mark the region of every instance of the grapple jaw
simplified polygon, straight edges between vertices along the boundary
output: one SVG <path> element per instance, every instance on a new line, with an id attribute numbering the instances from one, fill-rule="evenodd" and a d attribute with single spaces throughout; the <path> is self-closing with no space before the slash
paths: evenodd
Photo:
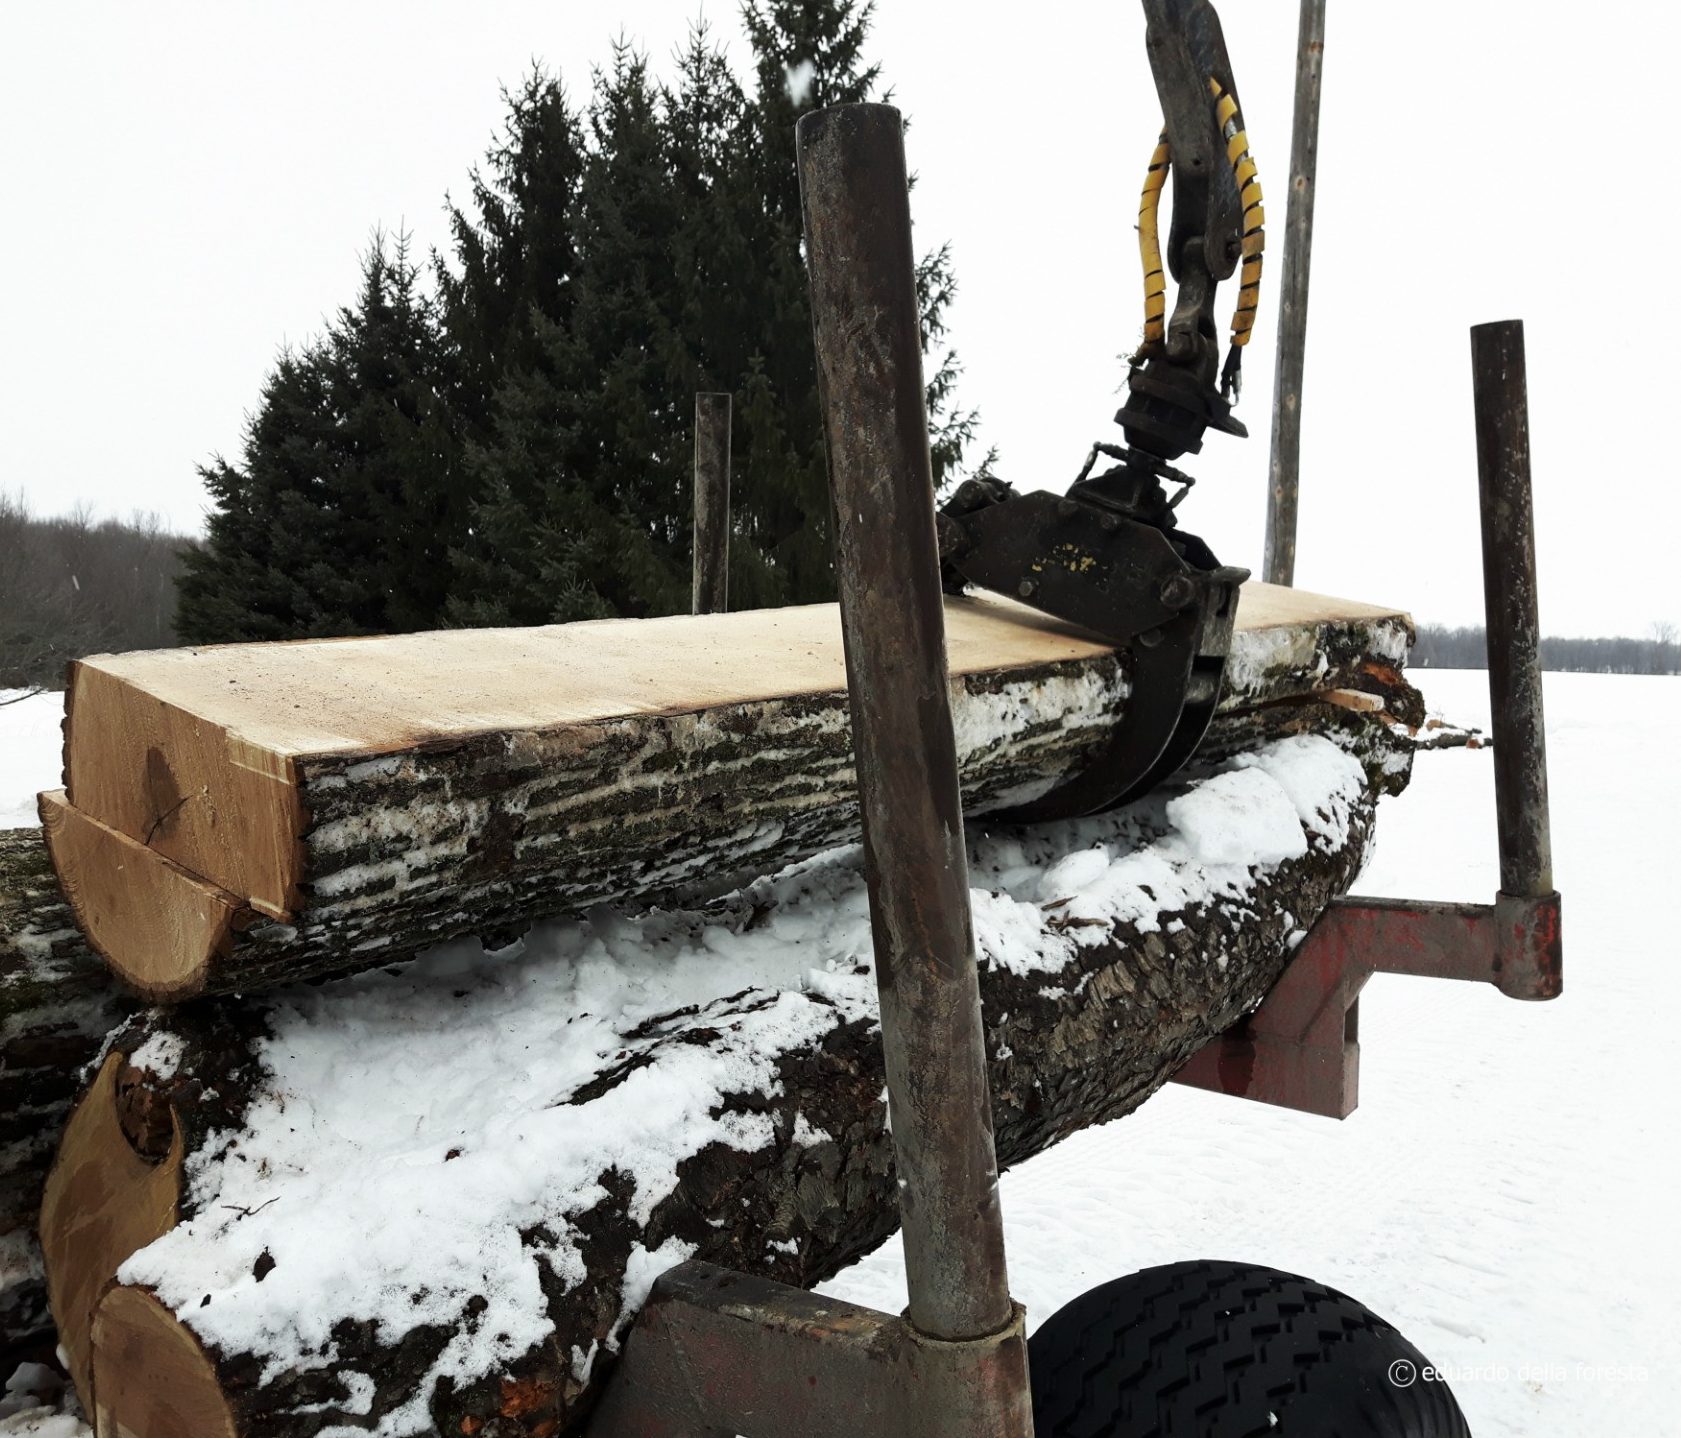
<path id="1" fill-rule="evenodd" d="M 959 593 L 966 582 L 1014 597 L 1115 643 L 1128 662 L 1130 691 L 1105 750 L 1078 778 L 1002 816 L 1022 822 L 1099 813 L 1140 796 L 1184 765 L 1205 733 L 1219 699 L 1243 569 L 1221 566 L 1200 538 L 1176 529 L 1158 478 L 1124 465 L 1094 480 L 1078 480 L 1061 498 L 1050 492 L 1017 493 L 999 481 L 968 481 L 939 515 L 940 550 L 948 590 Z"/>
<path id="2" fill-rule="evenodd" d="M 1116 416 L 1127 446 L 1097 444 L 1067 494 L 1019 493 L 997 480 L 970 480 L 940 511 L 941 558 L 948 592 L 973 584 L 1014 597 L 1112 641 L 1128 660 L 1132 688 L 1105 755 L 1088 771 L 1009 817 L 1035 819 L 1094 813 L 1128 801 L 1175 772 L 1196 750 L 1219 700 L 1243 569 L 1221 565 L 1201 538 L 1178 529 L 1174 510 L 1193 482 L 1170 462 L 1200 450 L 1207 429 L 1247 437 L 1223 391 L 1235 388 L 1238 356 L 1248 337 L 1259 280 L 1260 223 L 1259 186 L 1241 127 L 1233 77 L 1217 15 L 1207 0 L 1144 0 L 1149 57 L 1166 123 L 1141 203 L 1140 232 L 1146 272 L 1146 336 L 1130 370 L 1127 400 Z M 1220 375 L 1214 305 L 1218 285 L 1243 262 L 1245 268 L 1232 354 Z M 1164 259 L 1155 236 L 1156 201 L 1171 169 L 1174 214 Z M 1172 313 L 1166 316 L 1163 264 L 1180 286 Z M 1099 476 L 1090 474 L 1100 454 L 1118 462 Z M 1169 500 L 1163 482 L 1182 486 Z"/>

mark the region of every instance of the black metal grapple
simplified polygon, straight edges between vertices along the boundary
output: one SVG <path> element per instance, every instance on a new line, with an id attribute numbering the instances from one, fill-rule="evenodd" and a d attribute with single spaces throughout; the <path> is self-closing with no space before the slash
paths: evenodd
<path id="1" fill-rule="evenodd" d="M 1127 443 L 1094 445 L 1067 493 L 1018 492 L 998 479 L 971 479 L 939 511 L 940 559 L 949 593 L 971 585 L 1002 593 L 1103 636 L 1127 655 L 1132 691 L 1103 757 L 1080 778 L 1009 814 L 1023 820 L 1101 813 L 1146 791 L 1181 767 L 1199 744 L 1218 703 L 1244 569 L 1221 565 L 1201 538 L 1178 528 L 1176 508 L 1194 482 L 1171 462 L 1199 450 L 1208 428 L 1246 438 L 1226 395 L 1237 388 L 1238 362 L 1249 335 L 1258 289 L 1264 215 L 1218 18 L 1207 0 L 1145 0 L 1148 52 L 1166 123 L 1139 209 L 1146 298 L 1144 343 L 1132 360 L 1126 402 L 1115 416 Z M 1241 265 L 1243 272 L 1231 353 L 1221 372 L 1214 312 L 1217 286 Z M 1169 171 L 1174 181 L 1174 205 L 1165 263 L 1178 285 L 1175 307 L 1168 316 L 1156 219 L 1157 200 Z M 1114 463 L 1094 476 L 1100 458 Z"/>

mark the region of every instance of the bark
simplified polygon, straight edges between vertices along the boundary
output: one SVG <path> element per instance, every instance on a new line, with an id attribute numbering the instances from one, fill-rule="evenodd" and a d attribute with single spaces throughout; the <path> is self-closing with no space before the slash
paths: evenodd
<path id="1" fill-rule="evenodd" d="M 35 1231 L 43 1184 L 67 1116 L 82 1087 L 84 1070 L 109 1032 L 134 1008 L 119 996 L 107 971 L 83 940 L 56 881 L 39 829 L 0 830 L 0 1347 L 47 1326 L 46 1295 Z"/>
<path id="2" fill-rule="evenodd" d="M 890 1140 L 885 1130 L 879 1036 L 868 1016 L 853 1016 L 777 1058 L 776 1084 L 726 1098 L 727 1110 L 771 1120 L 775 1140 L 753 1150 L 713 1142 L 681 1161 L 678 1186 L 639 1220 L 627 1178 L 608 1167 L 597 1175 L 589 1201 L 557 1199 L 557 1219 L 583 1254 L 582 1277 L 555 1272 L 544 1256 L 557 1236 L 543 1226 L 521 1235 L 532 1252 L 554 1337 L 473 1382 L 438 1381 L 430 1370 L 452 1335 L 474 1327 L 483 1301 L 469 1299 L 453 1321 L 396 1332 L 346 1315 L 332 1330 L 331 1359 L 277 1364 L 270 1352 L 224 1350 L 194 1337 L 194 1303 L 172 1311 L 136 1282 L 119 1285 L 123 1309 L 98 1308 L 110 1337 L 92 1336 L 94 1388 L 132 1405 L 111 1415 L 137 1438 L 161 1438 L 165 1428 L 141 1400 L 157 1383 L 135 1377 L 151 1355 L 192 1351 L 179 1385 L 206 1431 L 265 1438 L 303 1438 L 397 1422 L 393 1431 L 542 1438 L 578 1425 L 610 1364 L 633 1254 L 678 1242 L 688 1254 L 809 1287 L 874 1247 L 898 1226 Z M 1021 973 L 992 962 L 981 975 L 999 1159 L 1014 1164 L 1079 1129 L 1131 1112 L 1198 1048 L 1254 1007 L 1283 969 L 1297 936 L 1360 872 L 1379 794 L 1405 783 L 1405 764 L 1393 760 L 1389 727 L 1343 709 L 1309 718 L 1279 709 L 1223 722 L 1219 743 L 1235 749 L 1247 735 L 1326 725 L 1364 762 L 1368 784 L 1347 806 L 1346 823 L 1308 824 L 1309 853 L 1254 872 L 1246 893 L 1219 894 L 1142 924 L 1114 920 L 1087 934 L 1091 919 L 1050 917 L 1048 928 L 1076 937 L 1062 969 Z M 119 1055 L 163 1047 L 180 1056 L 167 1073 L 132 1072 L 118 1113 L 120 1057 L 83 1109 L 104 1102 L 131 1145 L 173 1176 L 180 1220 L 194 1220 L 214 1187 L 205 1169 L 237 1161 L 252 1098 L 265 1082 L 263 1045 L 273 1031 L 275 996 L 188 1006 L 140 1019 L 115 1044 Z M 564 1102 L 592 1104 L 670 1046 L 706 1044 L 779 997 L 756 989 L 663 1015 L 626 1035 L 618 1060 Z M 1050 826 L 1018 833 L 1022 853 L 1044 865 L 1090 846 L 1089 830 Z M 972 855 L 972 883 L 984 889 L 998 870 L 997 850 Z M 409 1281 L 419 1296 L 428 1286 L 426 1254 L 417 1252 Z M 1138 843 L 1160 834 L 1159 816 L 1139 819 Z M 265 1251 L 252 1270 L 259 1284 L 277 1258 Z M 395 1415 L 417 1401 L 420 1423 Z M 101 1255 L 114 1273 L 123 1253 Z"/>
<path id="3" fill-rule="evenodd" d="M 145 760 L 161 777 L 145 823 L 96 811 L 88 782 L 43 806 L 61 874 L 95 945 L 129 986 L 158 1001 L 253 989 L 389 963 L 444 940 L 474 933 L 493 943 L 543 918 L 605 903 L 686 903 L 858 837 L 846 694 L 837 690 L 675 712 L 649 712 L 569 726 L 460 735 L 377 752 L 301 753 L 285 760 L 295 781 L 298 881 L 267 905 L 231 889 L 204 867 L 204 856 L 242 827 L 229 822 L 196 849 L 174 835 L 198 786 L 169 755 Z M 977 816 L 1043 792 L 1081 771 L 1106 742 L 1126 694 L 1126 678 L 1114 654 L 1103 650 L 1078 659 L 966 674 L 952 681 L 965 810 Z M 1403 615 L 1372 618 L 1314 618 L 1236 634 L 1224 712 L 1343 685 L 1411 694 L 1390 665 L 1411 632 Z M 76 753 L 77 717 L 94 711 L 85 695 L 71 709 L 71 752 Z M 159 927 L 156 916 L 178 907 L 194 919 Z M 118 871 L 129 894 L 109 892 Z"/>

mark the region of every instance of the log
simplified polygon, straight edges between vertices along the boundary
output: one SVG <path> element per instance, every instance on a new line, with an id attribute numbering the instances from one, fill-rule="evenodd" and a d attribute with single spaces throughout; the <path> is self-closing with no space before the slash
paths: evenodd
<path id="1" fill-rule="evenodd" d="M 42 1215 L 55 1310 L 81 1395 L 104 1431 L 139 1437 L 307 1438 L 367 1431 L 544 1438 L 579 1426 L 649 1285 L 662 1268 L 694 1255 L 809 1287 L 878 1244 L 897 1224 L 863 877 L 855 847 L 815 859 L 698 909 L 551 922 L 493 961 L 458 943 L 399 970 L 147 1013 L 119 1035 L 66 1138 Z M 1260 1001 L 1304 930 L 1361 868 L 1379 792 L 1405 781 L 1380 717 L 1320 704 L 1349 729 L 1266 741 L 1183 786 L 1114 815 L 1023 829 L 972 825 L 970 862 L 998 1155 L 1014 1164 L 1075 1130 L 1131 1112 L 1202 1044 Z"/>
<path id="2" fill-rule="evenodd" d="M 83 1086 L 83 1072 L 108 1034 L 134 1010 L 118 993 L 105 968 L 84 942 L 56 881 L 40 829 L 0 830 L 0 1349 L 48 1327 L 46 1289 L 35 1229 L 42 1188 L 65 1122 Z"/>
<path id="3" fill-rule="evenodd" d="M 88 659 L 73 667 L 66 723 L 66 791 L 42 795 L 42 812 L 60 877 L 91 943 L 134 991 L 164 1002 L 382 965 L 454 936 L 509 937 L 537 918 L 605 903 L 692 901 L 856 837 L 856 808 L 838 612 L 824 607 L 335 641 L 212 647 Z M 1112 648 L 1010 601 L 966 598 L 948 602 L 947 633 L 965 806 L 973 814 L 1035 796 L 1078 771 L 1107 739 L 1128 684 Z M 1404 689 L 1395 673 L 1412 635 L 1407 616 L 1393 610 L 1252 584 L 1241 600 L 1225 702 L 1228 711 L 1329 687 Z"/>

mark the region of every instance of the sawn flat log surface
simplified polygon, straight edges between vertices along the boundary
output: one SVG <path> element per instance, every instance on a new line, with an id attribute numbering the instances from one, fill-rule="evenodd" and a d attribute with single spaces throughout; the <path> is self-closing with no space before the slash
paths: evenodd
<path id="1" fill-rule="evenodd" d="M 247 989 L 386 963 L 458 934 L 511 935 L 536 918 L 612 901 L 665 902 L 713 893 L 856 836 L 856 814 L 843 655 L 834 605 L 734 614 L 169 651 L 87 659 L 74 668 L 66 724 L 66 793 L 42 798 L 57 869 L 92 944 L 132 988 L 160 1000 Z M 948 650 L 966 811 L 977 814 L 1035 796 L 1078 771 L 1105 742 L 1128 692 L 1125 672 L 1110 647 L 1008 600 L 966 598 L 948 601 Z M 1241 598 L 1224 706 L 1227 711 L 1328 687 L 1393 684 L 1411 632 L 1406 615 L 1392 609 L 1250 584 Z"/>
<path id="2" fill-rule="evenodd" d="M 251 767 L 312 755 L 393 753 L 463 735 L 594 723 L 641 714 L 686 712 L 762 700 L 845 691 L 845 667 L 836 605 L 826 604 L 708 615 L 601 621 L 512 629 L 462 629 L 396 636 L 184 648 L 85 658 L 77 680 L 93 685 L 97 674 L 236 737 Z M 1005 598 L 981 595 L 950 599 L 947 606 L 948 669 L 955 676 L 1097 658 L 1113 649 L 1086 633 Z M 1405 621 L 1401 610 L 1252 582 L 1243 587 L 1236 626 L 1239 633 L 1286 630 L 1309 633 L 1323 626 Z M 73 802 L 98 814 L 101 807 L 79 791 L 104 779 L 77 767 L 84 755 L 72 747 L 68 786 Z M 1256 698 L 1242 655 L 1233 694 L 1240 701 Z M 97 764 L 97 743 L 85 755 Z"/>
<path id="3" fill-rule="evenodd" d="M 551 1435 L 578 1427 L 656 1273 L 694 1255 L 808 1287 L 875 1245 L 897 1225 L 865 893 L 856 850 L 843 850 L 696 909 L 637 915 L 605 913 L 540 926 L 519 949 L 487 958 L 471 944 L 450 945 L 401 970 L 144 1014 L 123 1032 L 74 1120 L 49 1186 L 43 1228 L 60 1336 L 105 1431 L 139 1437 L 312 1438 L 349 1433 Z M 1360 870 L 1379 792 L 1402 784 L 1408 768 L 1381 719 L 1330 704 L 1265 710 L 1257 740 L 1209 771 L 1114 816 L 1026 828 L 971 826 L 970 869 L 998 1155 L 1013 1164 L 1080 1128 L 1127 1113 L 1267 991 L 1301 933 Z"/>

